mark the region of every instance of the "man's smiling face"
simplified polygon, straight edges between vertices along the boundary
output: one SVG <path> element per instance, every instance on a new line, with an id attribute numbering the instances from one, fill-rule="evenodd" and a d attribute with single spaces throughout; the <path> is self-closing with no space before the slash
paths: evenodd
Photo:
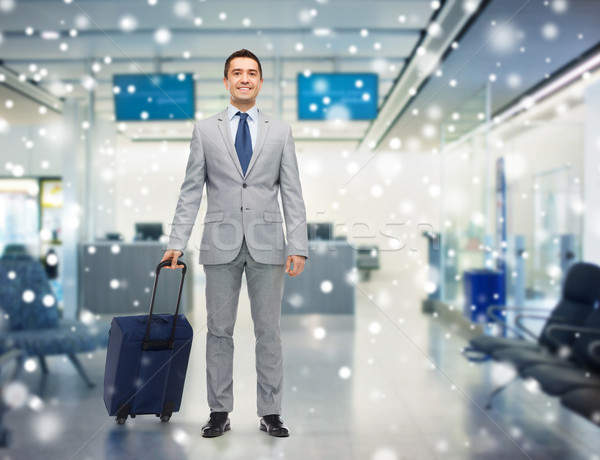
<path id="1" fill-rule="evenodd" d="M 236 106 L 241 105 L 250 108 L 254 105 L 257 96 L 261 89 L 263 80 L 259 71 L 258 64 L 254 59 L 242 57 L 232 59 L 229 68 L 227 78 L 223 78 L 225 88 L 229 90 L 231 97 L 231 103 Z"/>

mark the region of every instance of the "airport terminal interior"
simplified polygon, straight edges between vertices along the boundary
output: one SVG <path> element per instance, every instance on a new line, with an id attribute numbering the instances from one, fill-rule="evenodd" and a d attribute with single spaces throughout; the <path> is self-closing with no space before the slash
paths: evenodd
<path id="1" fill-rule="evenodd" d="M 75 459 L 347 459 L 351 460 L 494 459 L 600 460 L 600 1 L 581 0 L 0 0 L 0 460 Z M 259 349 L 245 276 L 242 281 L 234 336 L 233 405 L 228 432 L 210 439 L 201 434 L 208 417 L 206 273 L 199 259 L 203 230 L 216 229 L 205 191 L 184 256 L 186 271 L 156 268 L 166 250 L 195 132 L 222 153 L 221 164 L 240 169 L 231 138 L 229 155 L 218 134 L 197 130 L 198 123 L 227 109 L 231 96 L 223 81 L 226 57 L 245 48 L 260 58 L 263 85 L 255 102 L 260 114 L 290 125 L 297 164 L 305 208 L 308 258 L 300 276 L 285 276 L 280 322 L 284 378 L 281 416 L 291 435 L 274 437 L 259 428 L 255 354 Z M 111 410 L 115 392 L 108 348 L 117 339 L 120 317 L 166 332 L 178 304 L 193 329 L 188 365 L 177 375 L 184 387 L 180 404 L 165 401 L 160 410 L 129 412 L 130 405 Z M 139 370 L 149 356 L 166 356 L 164 367 L 179 362 L 174 349 L 145 347 L 134 345 L 142 363 L 130 377 L 135 405 L 146 390 Z M 260 143 L 261 130 L 249 168 L 265 166 L 256 157 L 281 151 L 281 141 Z M 280 214 L 265 212 L 265 223 L 292 232 L 283 192 Z"/>

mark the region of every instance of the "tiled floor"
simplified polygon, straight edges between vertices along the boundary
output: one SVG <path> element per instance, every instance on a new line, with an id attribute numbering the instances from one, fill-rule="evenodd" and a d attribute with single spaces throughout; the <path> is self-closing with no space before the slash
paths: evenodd
<path id="1" fill-rule="evenodd" d="M 198 434 L 208 415 L 204 375 L 205 332 L 201 301 L 192 319 L 196 332 L 181 411 L 165 425 L 152 416 L 140 416 L 120 427 L 106 413 L 101 395 L 105 351 L 94 352 L 85 363 L 98 387 L 88 391 L 68 363 L 59 358 L 51 359 L 43 408 L 26 405 L 7 414 L 6 423 L 13 433 L 12 447 L 0 451 L 0 459 L 222 459 L 357 459 L 380 460 L 415 459 L 519 459 L 600 459 L 600 429 L 562 408 L 556 400 L 530 391 L 519 381 L 496 399 L 494 409 L 486 413 L 482 408 L 487 394 L 498 379 L 506 378 L 506 371 L 492 364 L 470 365 L 459 353 L 465 342 L 446 325 L 420 312 L 420 292 L 375 276 L 371 282 L 359 284 L 355 317 L 285 316 L 282 321 L 285 370 L 284 420 L 293 433 L 288 439 L 271 438 L 258 430 L 255 401 L 254 343 L 247 298 L 242 294 L 235 337 L 236 348 L 234 377 L 235 409 L 230 416 L 233 429 L 221 438 L 205 439 Z M 23 382 L 34 392 L 40 371 L 24 374 Z M 315 327 L 325 328 L 325 338 L 315 338 Z M 203 290 L 198 286 L 199 300 Z"/>

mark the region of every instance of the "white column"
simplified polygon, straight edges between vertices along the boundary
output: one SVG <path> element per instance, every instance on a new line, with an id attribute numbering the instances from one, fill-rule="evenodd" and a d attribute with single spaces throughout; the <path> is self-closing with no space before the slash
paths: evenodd
<path id="1" fill-rule="evenodd" d="M 85 178 L 83 186 L 85 201 L 86 217 L 86 222 L 82 224 L 85 231 L 85 241 L 89 242 L 93 241 L 96 224 L 96 209 L 94 182 L 95 184 L 94 158 L 97 151 L 96 132 L 95 101 L 95 90 L 91 89 L 88 93 L 88 105 L 87 110 L 89 127 L 85 134 L 85 152 L 84 175 Z"/>
<path id="2" fill-rule="evenodd" d="M 583 189 L 585 208 L 583 219 L 583 261 L 600 264 L 600 82 L 596 82 L 586 88 L 585 97 L 584 159 L 583 163 L 584 179 Z"/>
<path id="3" fill-rule="evenodd" d="M 114 122 L 95 117 L 94 124 L 90 129 L 94 132 L 94 141 L 91 155 L 88 162 L 93 172 L 89 175 L 90 191 L 93 196 L 87 210 L 94 223 L 87 236 L 87 241 L 92 242 L 104 238 L 107 232 L 123 232 L 116 224 L 116 197 L 119 191 L 115 190 L 118 169 L 116 162 L 118 157 L 117 152 L 117 140 Z"/>
<path id="4" fill-rule="evenodd" d="M 64 103 L 63 119 L 65 134 L 63 145 L 63 171 L 62 175 L 64 195 L 61 236 L 62 240 L 63 257 L 61 267 L 63 286 L 63 312 L 65 318 L 75 318 L 78 310 L 78 285 L 77 281 L 78 259 L 77 248 L 80 241 L 80 227 L 85 224 L 80 199 L 80 188 L 79 167 L 82 162 L 83 153 L 79 147 L 79 108 L 75 99 L 69 99 Z"/>

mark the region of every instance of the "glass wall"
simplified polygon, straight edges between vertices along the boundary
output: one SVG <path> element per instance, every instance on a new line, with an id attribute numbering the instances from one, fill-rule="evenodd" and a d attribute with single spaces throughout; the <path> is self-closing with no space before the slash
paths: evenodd
<path id="1" fill-rule="evenodd" d="M 37 179 L 0 179 L 0 207 L 3 211 L 0 215 L 0 255 L 8 244 L 17 244 L 24 245 L 37 255 L 39 251 L 39 187 Z"/>
<path id="2" fill-rule="evenodd" d="M 442 182 L 443 186 L 442 207 L 442 220 L 441 257 L 445 275 L 441 287 L 442 300 L 461 309 L 464 303 L 462 274 L 467 270 L 484 267 L 485 263 L 486 246 L 489 242 L 486 236 L 490 233 L 487 220 L 489 201 L 487 196 L 488 190 L 488 158 L 487 154 L 488 138 L 485 128 L 486 112 L 486 88 L 482 88 L 459 110 L 450 115 L 442 124 Z"/>
<path id="3" fill-rule="evenodd" d="M 463 275 L 466 270 L 498 267 L 499 258 L 506 261 L 506 300 L 509 305 L 553 305 L 560 294 L 561 282 L 570 264 L 581 259 L 583 202 L 582 183 L 583 122 L 552 119 L 518 119 L 489 130 L 484 121 L 459 137 L 449 135 L 448 127 L 464 116 L 459 112 L 444 122 L 443 174 L 442 221 L 442 264 L 445 269 L 445 276 L 441 284 L 442 300 L 460 310 L 464 307 Z M 497 193 L 498 177 L 495 164 L 500 157 L 504 160 L 505 192 Z M 485 114 L 486 101 L 479 92 L 471 103 L 469 113 Z M 501 235 L 503 215 L 505 215 L 505 242 Z"/>
<path id="4" fill-rule="evenodd" d="M 559 298 L 561 282 L 572 261 L 581 260 L 583 199 L 581 178 L 582 174 L 583 124 L 546 121 L 528 125 L 527 129 L 513 135 L 505 134 L 506 140 L 492 150 L 494 156 L 504 155 L 507 160 L 508 243 L 512 262 L 512 270 L 508 286 L 510 295 L 520 300 L 522 295 L 527 303 L 550 301 Z M 519 286 L 515 265 L 518 261 L 523 264 L 525 279 L 523 284 L 524 294 L 518 292 Z M 518 258 L 516 242 L 520 239 L 525 252 Z"/>

